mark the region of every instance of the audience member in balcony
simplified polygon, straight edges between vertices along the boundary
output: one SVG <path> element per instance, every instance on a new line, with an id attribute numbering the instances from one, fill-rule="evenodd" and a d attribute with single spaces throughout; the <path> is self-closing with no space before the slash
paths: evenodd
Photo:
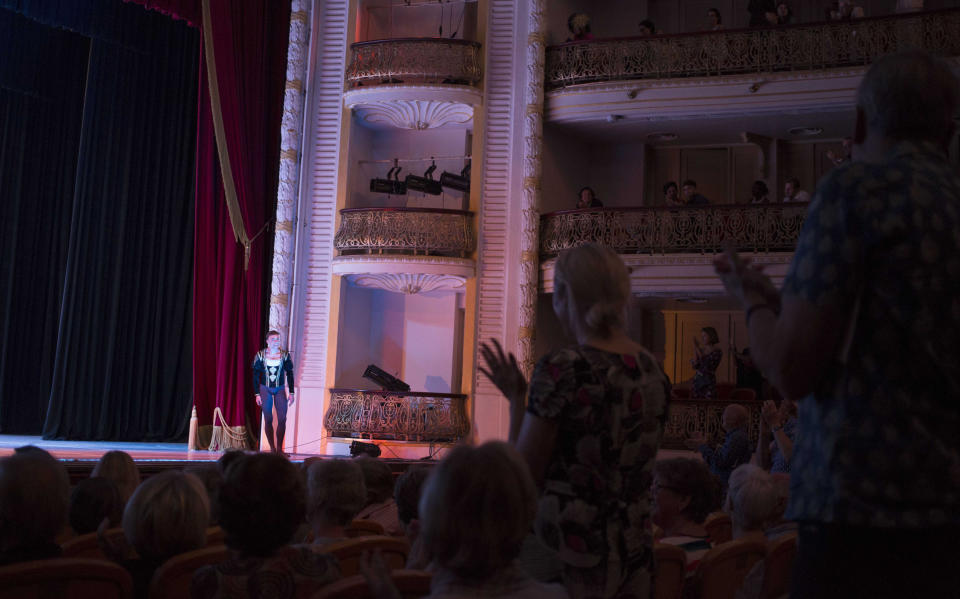
<path id="1" fill-rule="evenodd" d="M 797 430 L 796 403 L 784 397 L 777 406 L 771 399 L 763 402 L 761 410 L 760 432 L 758 438 L 757 447 L 751 462 L 773 473 L 789 473 Z"/>
<path id="2" fill-rule="evenodd" d="M 96 532 L 102 521 L 106 519 L 108 523 L 108 528 L 120 527 L 124 507 L 117 487 L 110 479 L 98 477 L 82 480 L 76 485 L 71 493 L 68 518 L 71 527 L 76 535 L 82 535 Z"/>
<path id="3" fill-rule="evenodd" d="M 709 205 L 710 201 L 704 196 L 698 193 L 696 181 L 689 179 L 684 181 L 682 187 L 683 203 L 688 206 L 700 206 Z"/>
<path id="4" fill-rule="evenodd" d="M 645 19 L 638 24 L 639 28 L 639 36 L 643 37 L 656 35 L 657 31 L 653 20 Z"/>
<path id="5" fill-rule="evenodd" d="M 568 29 L 573 37 L 567 38 L 566 42 L 575 41 L 591 40 L 595 37 L 591 34 L 590 18 L 586 13 L 580 12 L 574 12 L 568 18 Z"/>
<path id="6" fill-rule="evenodd" d="M 747 9 L 750 15 L 749 26 L 754 27 L 772 25 L 776 25 L 778 21 L 774 0 L 750 0 Z"/>
<path id="7" fill-rule="evenodd" d="M 863 8 L 854 4 L 851 0 L 838 0 L 837 5 L 837 9 L 832 11 L 830 16 L 832 20 L 848 20 L 862 18 L 865 16 Z"/>
<path id="8" fill-rule="evenodd" d="M 230 559 L 220 564 L 202 567 L 194 573 L 190 595 L 195 599 L 213 599 L 260 596 L 257 589 L 269 589 L 271 598 L 293 599 L 299 586 L 315 589 L 340 578 L 340 570 L 336 558 L 330 555 L 316 552 L 306 545 L 292 546 L 288 544 L 305 516 L 306 497 L 304 481 L 296 466 L 280 455 L 271 453 L 259 453 L 236 459 L 228 468 L 221 494 L 221 525 L 225 532 L 225 542 L 231 553 Z"/>
<path id="9" fill-rule="evenodd" d="M 960 268 L 960 179 L 946 155 L 954 136 L 960 85 L 949 64 L 922 51 L 883 56 L 868 69 L 857 91 L 854 160 L 829 172 L 819 184 L 781 292 L 769 279 L 730 250 L 715 261 L 726 289 L 744 308 L 753 353 L 762 371 L 785 396 L 799 400 L 799 432 L 791 465 L 792 486 L 788 517 L 801 522 L 791 598 L 834 596 L 927 597 L 953 596 L 960 585 L 960 571 L 956 568 L 960 510 L 960 362 L 957 274 Z"/>
<path id="10" fill-rule="evenodd" d="M 136 553 L 120 562 L 130 573 L 134 582 L 134 597 L 146 597 L 149 584 L 156 569 L 173 556 L 202 548 L 206 542 L 206 530 L 208 525 L 209 505 L 203 484 L 194 476 L 178 471 L 169 471 L 149 477 L 140 485 L 131 497 L 124 511 L 122 521 L 125 540 Z"/>
<path id="11" fill-rule="evenodd" d="M 481 347 L 486 366 L 480 370 L 506 395 L 510 405 L 510 438 L 530 466 L 534 478 L 543 488 L 535 529 L 540 540 L 557 555 L 564 566 L 563 581 L 573 597 L 647 596 L 651 585 L 652 545 L 649 524 L 649 493 L 653 462 L 662 436 L 670 385 L 658 362 L 647 350 L 629 338 L 624 328 L 630 291 L 628 270 L 617 254 L 598 244 L 589 243 L 561 253 L 555 268 L 554 312 L 578 345 L 552 351 L 537 362 L 527 395 L 527 385 L 514 356 L 505 354 L 498 342 Z"/>
<path id="12" fill-rule="evenodd" d="M 256 395 L 255 400 L 262 410 L 265 432 L 271 451 L 277 453 L 283 453 L 286 419 L 288 406 L 293 404 L 295 400 L 294 366 L 289 352 L 281 349 L 280 332 L 271 329 L 266 336 L 266 347 L 256 354 L 252 364 L 253 384 Z M 277 414 L 276 439 L 274 441 L 273 413 L 274 406 Z M 289 387 L 289 393 L 285 387 Z"/>
<path id="13" fill-rule="evenodd" d="M 707 444 L 704 439 L 691 438 L 687 441 L 687 445 L 697 449 L 713 474 L 719 479 L 725 490 L 730 473 L 737 467 L 750 461 L 753 454 L 747 431 L 749 419 L 749 412 L 741 404 L 730 404 L 724 410 L 721 417 L 721 427 L 725 432 L 724 443 L 714 446 Z"/>
<path id="14" fill-rule="evenodd" d="M 845 163 L 850 162 L 852 158 L 853 138 L 849 137 L 844 137 L 841 143 L 842 147 L 840 154 L 829 149 L 826 154 L 828 159 L 836 166 L 839 166 Z"/>
<path id="15" fill-rule="evenodd" d="M 7 565 L 19 562 L 60 557 L 60 548 L 54 541 L 66 524 L 69 499 L 69 478 L 63 465 L 48 453 L 37 448 L 0 459 L 0 565 Z"/>
<path id="16" fill-rule="evenodd" d="M 722 18 L 718 8 L 709 8 L 707 11 L 707 31 L 719 31 L 723 29 Z"/>
<path id="17" fill-rule="evenodd" d="M 744 348 L 743 352 L 738 352 L 735 344 L 730 344 L 730 351 L 736 362 L 736 388 L 749 389 L 754 390 L 756 399 L 761 400 L 764 396 L 764 388 L 765 382 L 762 374 L 756 366 L 750 354 L 750 347 Z"/>
<path id="18" fill-rule="evenodd" d="M 91 477 L 102 477 L 110 479 L 116 484 L 121 496 L 124 506 L 140 483 L 140 473 L 131 456 L 124 451 L 114 450 L 106 453 L 101 457 L 91 473 Z"/>
<path id="19" fill-rule="evenodd" d="M 684 203 L 679 196 L 678 184 L 674 181 L 669 181 L 662 186 L 664 197 L 664 204 L 667 206 L 682 206 Z"/>
<path id="20" fill-rule="evenodd" d="M 777 25 L 787 25 L 792 24 L 793 14 L 787 2 L 779 2 L 776 7 Z"/>
<path id="21" fill-rule="evenodd" d="M 313 545 L 323 545 L 337 542 L 347 539 L 347 528 L 366 503 L 367 493 L 363 471 L 356 460 L 339 459 L 335 460 L 316 460 L 307 469 L 307 519 L 311 528 Z"/>
<path id="22" fill-rule="evenodd" d="M 696 571 L 701 558 L 713 546 L 704 525 L 707 516 L 719 508 L 721 496 L 719 483 L 701 460 L 688 458 L 659 459 L 655 464 L 651 489 L 652 505 L 652 521 L 664 531 L 658 542 L 681 547 L 687 553 L 687 578 L 691 577 Z"/>
<path id="23" fill-rule="evenodd" d="M 784 187 L 784 202 L 810 202 L 810 197 L 809 193 L 801 189 L 800 180 L 794 177 L 791 177 L 786 180 Z"/>
<path id="24" fill-rule="evenodd" d="M 752 184 L 751 191 L 751 197 L 749 203 L 754 204 L 769 203 L 769 189 L 765 182 L 761 180 L 757 180 Z"/>
<path id="25" fill-rule="evenodd" d="M 576 206 L 577 209 L 582 209 L 603 207 L 603 203 L 596 196 L 594 190 L 590 187 L 582 187 L 578 193 L 578 198 Z"/>
<path id="26" fill-rule="evenodd" d="M 699 337 L 693 337 L 695 355 L 690 362 L 695 371 L 691 386 L 691 397 L 697 399 L 717 399 L 717 387 L 716 370 L 722 360 L 723 352 L 719 345 L 719 337 L 715 327 L 704 327 L 701 331 Z"/>
<path id="27" fill-rule="evenodd" d="M 402 536 L 404 532 L 400 524 L 397 505 L 393 498 L 394 490 L 394 478 L 389 466 L 381 460 L 367 456 L 360 456 L 354 460 L 360 465 L 364 480 L 366 491 L 366 501 L 357 515 L 356 519 L 373 521 L 382 524 L 387 535 Z"/>

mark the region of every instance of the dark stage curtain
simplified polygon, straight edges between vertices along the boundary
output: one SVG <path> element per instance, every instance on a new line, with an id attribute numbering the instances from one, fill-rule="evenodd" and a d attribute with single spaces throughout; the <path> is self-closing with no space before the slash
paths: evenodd
<path id="1" fill-rule="evenodd" d="M 1 160 L 6 195 L 8 154 L 24 156 L 18 177 L 23 181 L 18 213 L 7 222 L 8 205 L 4 206 L 2 273 L 10 283 L 0 289 L 0 322 L 13 322 L 16 328 L 4 327 L 0 403 L 4 432 L 34 433 L 41 426 L 44 437 L 98 440 L 181 440 L 186 437 L 191 393 L 191 267 L 193 259 L 193 189 L 199 38 L 197 30 L 132 5 L 97 0 L 86 4 L 87 11 L 116 10 L 84 21 L 96 25 L 82 52 L 62 51 L 54 60 L 81 63 L 80 97 L 59 112 L 64 120 L 72 110 L 74 128 L 53 125 L 29 133 L 19 149 L 7 143 L 15 107 L 3 107 L 4 156 Z M 39 14 L 32 9 L 44 3 L 19 1 L 17 11 L 52 26 L 67 28 L 77 25 L 57 20 L 57 11 Z M 28 239 L 46 254 L 45 264 L 26 263 Z M 18 430 L 8 429 L 8 414 L 19 414 L 30 406 L 30 413 L 15 423 Z M 74 169 L 65 177 L 70 160 L 53 165 L 53 156 L 72 153 Z M 49 82 L 70 78 L 57 75 L 57 69 L 36 69 Z M 59 195 L 30 188 L 52 188 L 66 178 Z M 0 33 L 0 54 L 6 57 L 8 38 Z M 62 2 L 61 12 L 69 13 L 71 2 Z M 34 145 L 44 154 L 33 160 Z M 39 348 L 35 354 L 26 353 L 29 346 Z M 15 258 L 6 247 L 18 250 Z"/>

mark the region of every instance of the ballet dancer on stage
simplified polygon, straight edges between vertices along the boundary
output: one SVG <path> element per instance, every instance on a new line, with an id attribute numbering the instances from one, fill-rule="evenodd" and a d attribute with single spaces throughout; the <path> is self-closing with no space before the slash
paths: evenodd
<path id="1" fill-rule="evenodd" d="M 293 363 L 288 352 L 280 349 L 280 335 L 278 331 L 272 330 L 267 333 L 266 341 L 267 347 L 257 353 L 253 362 L 253 383 L 256 394 L 256 404 L 262 408 L 268 442 L 272 452 L 283 453 L 283 441 L 285 432 L 287 407 L 294 403 L 294 386 Z M 274 441 L 273 418 L 273 409 L 276 405 L 277 418 L 276 441 Z M 284 386 L 289 386 L 289 396 Z"/>

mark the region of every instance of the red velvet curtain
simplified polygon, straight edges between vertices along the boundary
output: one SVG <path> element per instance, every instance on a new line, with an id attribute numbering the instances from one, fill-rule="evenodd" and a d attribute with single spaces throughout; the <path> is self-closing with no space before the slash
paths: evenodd
<path id="1" fill-rule="evenodd" d="M 290 0 L 209 0 L 210 36 L 203 44 L 213 44 L 214 65 L 207 64 L 202 51 L 198 106 L 193 318 L 193 395 L 200 426 L 212 425 L 215 408 L 219 408 L 228 426 L 248 426 L 247 433 L 251 438 L 259 438 L 259 411 L 255 404 L 250 372 L 253 355 L 261 347 L 264 334 L 272 238 L 266 234 L 257 235 L 274 216 L 290 10 Z M 214 68 L 223 128 L 236 197 L 246 234 L 253 239 L 248 263 L 233 230 L 227 206 L 215 134 L 215 121 L 207 69 Z M 203 13 L 201 0 L 129 0 L 198 25 Z"/>

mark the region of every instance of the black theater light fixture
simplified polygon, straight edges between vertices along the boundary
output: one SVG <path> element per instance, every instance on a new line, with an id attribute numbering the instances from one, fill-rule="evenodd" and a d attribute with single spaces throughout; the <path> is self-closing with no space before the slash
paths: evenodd
<path id="1" fill-rule="evenodd" d="M 461 192 L 468 193 L 470 189 L 470 177 L 471 163 L 468 162 L 466 166 L 461 171 L 459 175 L 445 171 L 441 174 L 440 183 L 442 187 L 449 188 Z"/>
<path id="2" fill-rule="evenodd" d="M 390 195 L 402 195 L 407 193 L 407 186 L 405 182 L 399 180 L 399 173 L 402 168 L 398 164 L 398 160 L 395 159 L 393 167 L 389 170 L 386 179 L 376 178 L 370 180 L 370 192 L 383 193 Z"/>
<path id="3" fill-rule="evenodd" d="M 441 182 L 433 179 L 433 173 L 437 167 L 434 161 L 431 166 L 427 169 L 423 176 L 409 175 L 405 178 L 406 188 L 409 190 L 419 191 L 427 194 L 438 195 L 442 194 Z"/>
<path id="4" fill-rule="evenodd" d="M 373 364 L 369 364 L 363 374 L 362 377 L 379 385 L 388 391 L 401 392 L 410 391 L 410 385 L 390 374 L 384 370 Z"/>

